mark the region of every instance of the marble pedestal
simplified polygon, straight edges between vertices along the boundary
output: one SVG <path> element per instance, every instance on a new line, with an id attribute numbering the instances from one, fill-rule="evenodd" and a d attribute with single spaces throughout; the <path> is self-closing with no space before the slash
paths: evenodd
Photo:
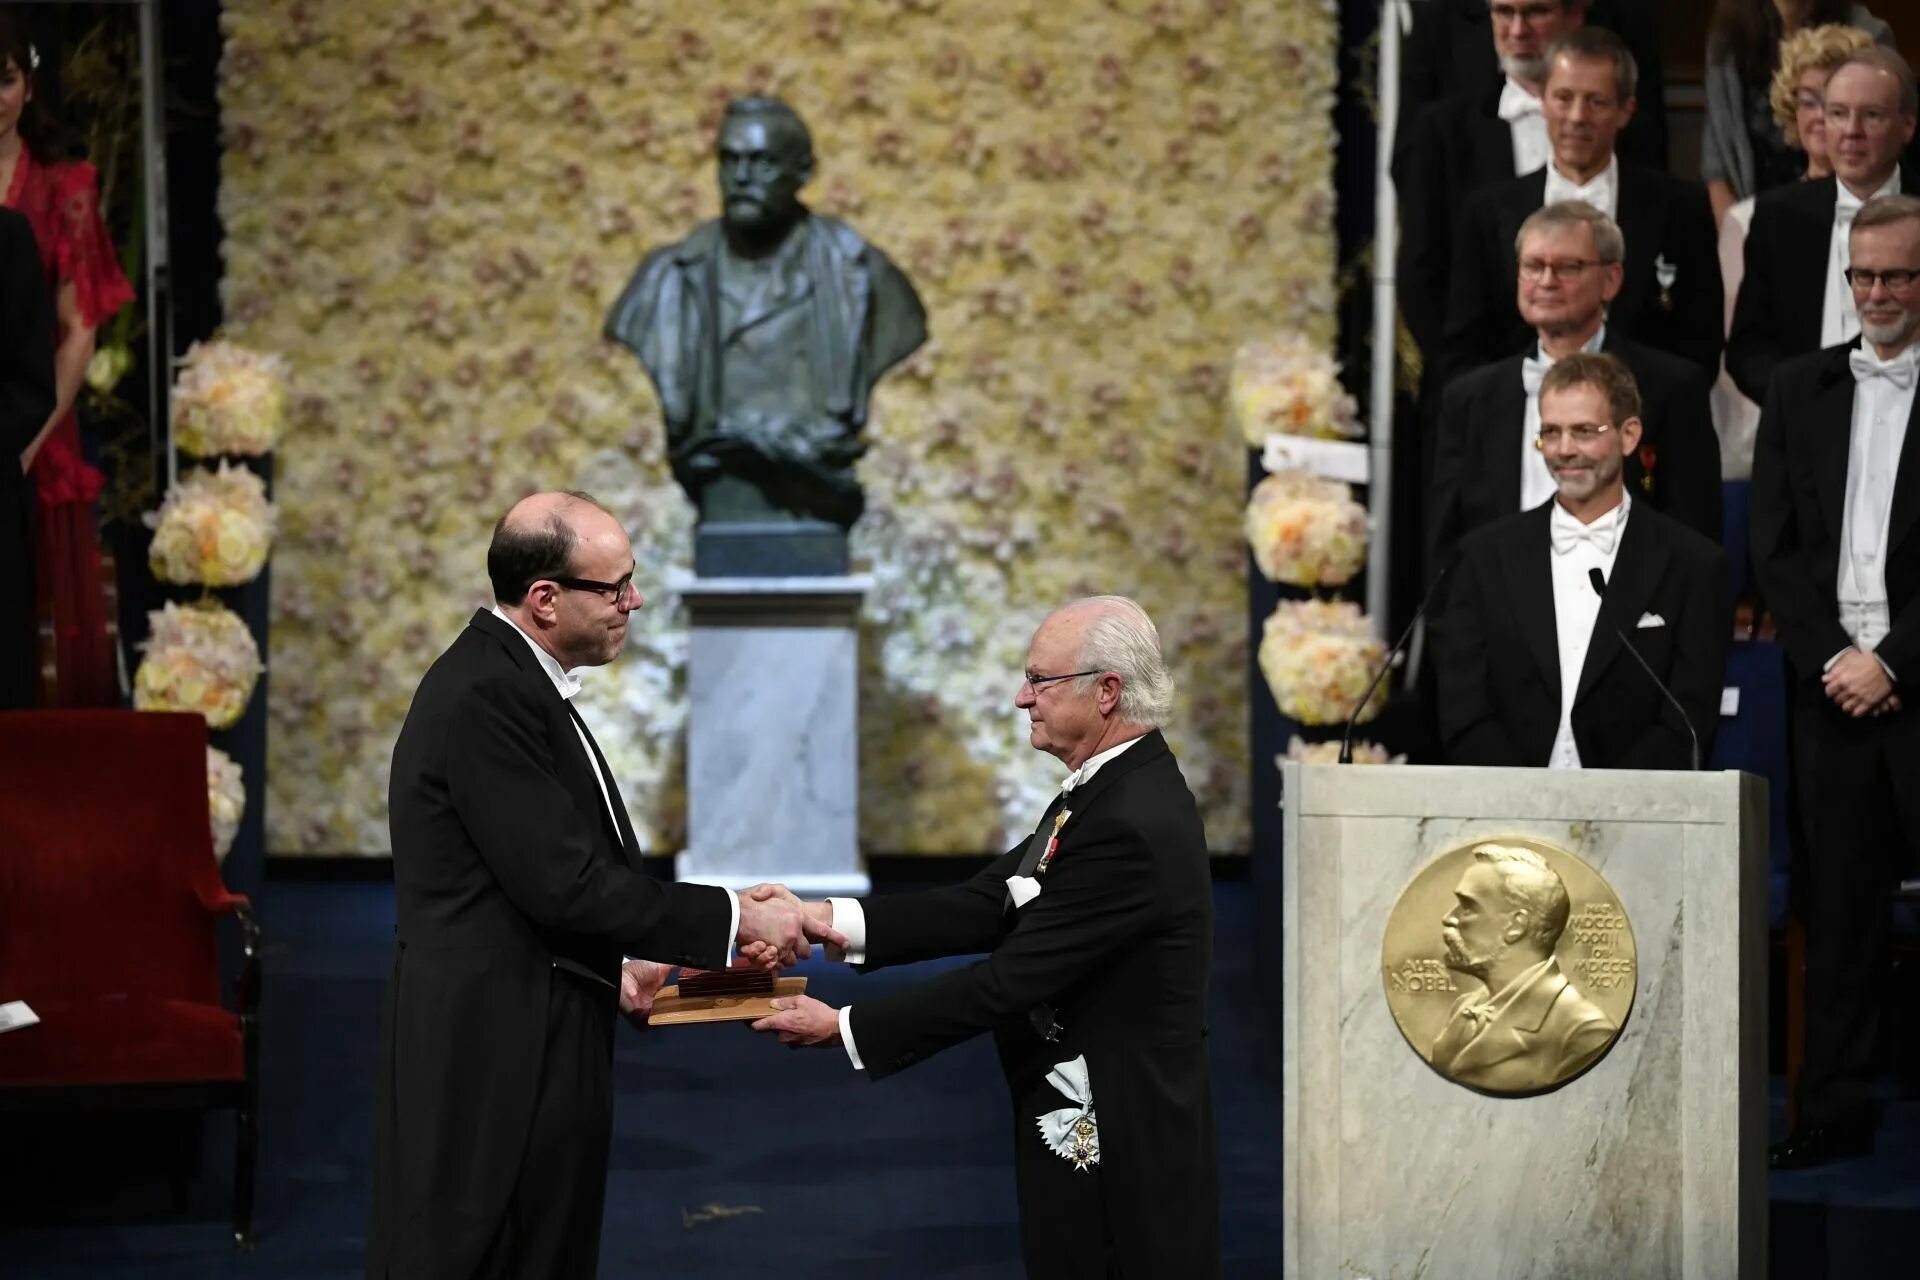
<path id="1" fill-rule="evenodd" d="M 1284 1275 L 1305 1280 L 1426 1277 L 1479 1280 L 1762 1277 L 1766 1270 L 1765 1063 L 1766 991 L 1765 782 L 1743 774 L 1286 765 L 1284 769 Z M 1579 856 L 1612 886 L 1633 925 L 1639 966 L 1633 1012 L 1610 1050 L 1592 1069 L 1552 1093 L 1520 1098 L 1486 1096 L 1443 1078 L 1404 1041 L 1383 994 L 1382 951 L 1386 922 L 1403 886 L 1433 858 L 1465 841 L 1502 834 L 1537 837 Z"/>
<path id="2" fill-rule="evenodd" d="M 865 894 L 870 888 L 857 843 L 857 615 L 871 576 L 736 578 L 681 577 L 670 584 L 690 613 L 688 755 L 688 847 L 677 858 L 677 879 L 740 888 L 762 881 L 782 881 L 804 896 Z"/>

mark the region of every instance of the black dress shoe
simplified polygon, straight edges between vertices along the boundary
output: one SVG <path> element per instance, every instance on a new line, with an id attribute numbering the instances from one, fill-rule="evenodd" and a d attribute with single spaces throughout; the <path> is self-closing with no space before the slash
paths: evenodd
<path id="1" fill-rule="evenodd" d="M 1874 1148 L 1874 1130 L 1871 1125 L 1812 1125 L 1793 1131 L 1787 1138 L 1771 1147 L 1769 1153 L 1769 1167 L 1775 1170 L 1806 1168 L 1842 1159 L 1870 1154 Z"/>

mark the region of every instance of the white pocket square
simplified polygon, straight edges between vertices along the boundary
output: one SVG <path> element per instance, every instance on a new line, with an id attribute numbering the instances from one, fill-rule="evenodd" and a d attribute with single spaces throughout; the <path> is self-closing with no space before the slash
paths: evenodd
<path id="1" fill-rule="evenodd" d="M 1037 878 L 1017 875 L 1006 878 L 1006 882 L 1013 905 L 1016 909 L 1024 906 L 1039 894 L 1041 886 Z"/>
<path id="2" fill-rule="evenodd" d="M 1645 629 L 1662 627 L 1666 625 L 1664 618 L 1654 613 L 1648 612 L 1642 614 L 1636 624 L 1636 629 Z"/>

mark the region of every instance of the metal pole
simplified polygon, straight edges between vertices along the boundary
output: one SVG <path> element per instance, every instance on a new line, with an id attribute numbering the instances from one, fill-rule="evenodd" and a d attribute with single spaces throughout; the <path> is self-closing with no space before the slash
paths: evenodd
<path id="1" fill-rule="evenodd" d="M 139 19 L 142 131 L 143 146 L 147 282 L 150 451 L 157 461 L 164 459 L 167 489 L 177 481 L 177 466 L 166 409 L 165 389 L 170 382 L 172 366 L 169 241 L 164 119 L 164 80 L 156 7 L 152 0 L 139 0 Z"/>
<path id="2" fill-rule="evenodd" d="M 1369 500 L 1371 531 L 1367 569 L 1366 607 L 1378 639 L 1387 640 L 1393 488 L 1392 454 L 1397 322 L 1394 269 L 1397 238 L 1397 204 L 1390 168 L 1399 106 L 1399 74 L 1402 26 L 1411 20 L 1406 0 L 1383 0 L 1380 14 L 1377 89 L 1380 116 L 1376 152 L 1375 232 L 1373 250 L 1373 311 L 1370 416 Z"/>

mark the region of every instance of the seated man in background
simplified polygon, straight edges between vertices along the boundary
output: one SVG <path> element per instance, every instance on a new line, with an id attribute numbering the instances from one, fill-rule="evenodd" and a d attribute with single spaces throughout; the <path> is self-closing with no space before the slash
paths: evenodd
<path id="1" fill-rule="evenodd" d="M 1556 360 L 1576 353 L 1603 351 L 1618 357 L 1632 375 L 1642 397 L 1640 445 L 1624 461 L 1623 481 L 1636 497 L 1717 542 L 1721 534 L 1722 497 L 1717 442 L 1709 415 L 1707 376 L 1688 361 L 1628 340 L 1608 322 L 1608 307 L 1620 288 L 1623 240 L 1620 228 L 1605 214 L 1582 202 L 1563 202 L 1537 210 L 1522 223 L 1516 242 L 1518 307 L 1534 332 L 1533 350 L 1480 367 L 1450 383 L 1443 399 L 1431 482 L 1430 575 L 1446 566 L 1464 535 L 1505 515 L 1536 508 L 1555 496 L 1556 480 L 1538 446 L 1540 381 Z"/>
<path id="2" fill-rule="evenodd" d="M 1512 352 L 1530 336 L 1506 282 L 1512 278 L 1515 236 L 1524 218 L 1547 203 L 1582 200 L 1612 217 L 1625 235 L 1627 253 L 1609 322 L 1634 340 L 1690 360 L 1709 378 L 1718 372 L 1723 339 L 1723 302 L 1714 222 L 1703 186 L 1620 158 L 1614 149 L 1618 135 L 1636 109 L 1637 71 L 1631 54 L 1615 34 L 1596 28 L 1582 28 L 1558 40 L 1550 51 L 1543 101 L 1551 158 L 1544 170 L 1483 188 L 1469 196 L 1458 217 L 1443 343 L 1446 375 L 1452 376 Z"/>
<path id="3" fill-rule="evenodd" d="M 1625 460 L 1636 452 L 1642 436 L 1639 397 L 1631 373 L 1612 355 L 1581 353 L 1562 358 L 1542 377 L 1538 442 L 1557 485 L 1553 502 L 1508 516 L 1467 535 L 1434 642 L 1443 759 L 1454 764 L 1572 768 L 1687 768 L 1693 758 L 1691 723 L 1703 761 L 1711 745 L 1732 624 L 1725 557 L 1717 545 L 1631 496 L 1624 483 Z M 1624 648 L 1624 635 L 1686 711 L 1684 720 Z"/>

